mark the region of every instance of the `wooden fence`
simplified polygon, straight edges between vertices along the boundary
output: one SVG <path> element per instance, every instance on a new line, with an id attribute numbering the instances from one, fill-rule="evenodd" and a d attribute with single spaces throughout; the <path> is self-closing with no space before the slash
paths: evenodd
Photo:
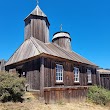
<path id="1" fill-rule="evenodd" d="M 64 101 L 69 102 L 76 100 L 81 100 L 86 98 L 88 90 L 88 86 L 76 86 L 78 87 L 74 86 L 76 87 L 50 87 L 44 88 L 44 96 L 45 102 L 46 104 L 51 103 L 55 103 L 60 101 Z"/>

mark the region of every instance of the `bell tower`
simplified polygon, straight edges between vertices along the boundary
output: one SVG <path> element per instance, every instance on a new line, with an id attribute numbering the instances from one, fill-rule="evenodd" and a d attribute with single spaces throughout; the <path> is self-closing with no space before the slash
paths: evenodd
<path id="1" fill-rule="evenodd" d="M 31 37 L 33 37 L 45 43 L 48 43 L 49 41 L 49 28 L 50 24 L 47 17 L 44 13 L 40 8 L 38 5 L 37 5 L 35 9 L 26 17 L 24 21 L 25 23 L 25 38 L 24 39 L 26 40 L 30 38 Z"/>

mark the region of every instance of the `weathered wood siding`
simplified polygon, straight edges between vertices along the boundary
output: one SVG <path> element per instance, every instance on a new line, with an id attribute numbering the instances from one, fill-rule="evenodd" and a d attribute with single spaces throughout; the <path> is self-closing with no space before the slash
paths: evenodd
<path id="1" fill-rule="evenodd" d="M 63 102 L 61 101 L 65 102 L 64 101 L 68 102 L 72 101 L 72 102 L 76 100 L 78 101 L 79 99 L 80 101 L 86 99 L 87 94 L 88 90 L 88 87 L 80 86 L 82 87 L 64 87 L 56 88 L 58 87 L 54 88 L 50 87 L 52 88 L 45 88 L 44 91 L 44 96 L 45 102 L 46 104 L 58 102 Z"/>
<path id="2" fill-rule="evenodd" d="M 56 39 L 52 41 L 54 43 L 67 50 L 71 50 L 71 42 L 69 38 L 63 37 L 65 38 L 56 38 Z"/>
<path id="3" fill-rule="evenodd" d="M 0 71 L 4 71 L 5 69 L 5 65 L 6 61 L 4 60 L 0 60 Z"/>
<path id="4" fill-rule="evenodd" d="M 44 17 L 37 16 L 31 15 L 31 17 L 25 20 L 25 40 L 31 38 L 29 37 L 34 37 L 39 40 L 45 43 L 49 42 L 49 25 L 47 19 Z"/>
<path id="5" fill-rule="evenodd" d="M 30 38 L 31 36 L 31 20 L 27 20 L 25 23 L 25 33 L 24 31 L 25 35 L 24 34 L 25 39 L 24 37 L 25 40 Z"/>
<path id="6" fill-rule="evenodd" d="M 30 89 L 37 90 L 41 89 L 40 88 L 40 59 L 36 60 L 34 60 L 26 63 L 25 66 L 24 71 L 26 72 L 26 76 L 27 82 L 29 85 Z"/>
<path id="7" fill-rule="evenodd" d="M 28 89 L 39 90 L 40 90 L 40 58 L 35 60 L 34 60 L 22 63 L 20 63 L 13 65 L 7 66 L 6 69 L 8 71 L 13 70 L 13 69 L 17 71 L 20 75 L 21 76 L 23 76 L 23 72 L 25 72 L 25 76 L 27 81 L 26 83 L 30 85 L 29 86 Z"/>
<path id="8" fill-rule="evenodd" d="M 110 74 L 101 74 L 100 77 L 100 86 L 104 87 L 105 88 L 110 90 Z"/>
<path id="9" fill-rule="evenodd" d="M 75 86 L 79 85 L 80 86 L 95 85 L 96 83 L 96 69 L 88 65 L 81 64 L 81 63 L 79 64 L 75 62 L 63 61 L 61 60 L 45 58 L 44 63 L 45 67 L 44 74 L 44 81 L 45 87 L 49 87 L 62 86 Z M 63 83 L 56 83 L 56 64 L 62 64 L 63 66 L 64 71 L 63 72 Z M 75 83 L 74 80 L 74 73 L 73 71 L 74 67 L 78 67 L 80 71 L 80 79 L 79 83 Z M 87 69 L 91 69 L 92 73 L 92 83 L 88 83 L 87 78 L 88 80 L 87 75 Z"/>
<path id="10" fill-rule="evenodd" d="M 55 58 L 57 59 L 48 58 L 44 58 L 44 87 L 50 87 L 67 86 L 87 86 L 96 84 L 96 69 L 88 65 L 83 64 L 71 61 L 59 59 Z M 26 74 L 27 83 L 29 84 L 29 88 L 31 89 L 40 90 L 40 71 L 43 71 L 39 68 L 41 68 L 41 64 L 40 57 L 39 59 L 30 61 L 12 66 L 13 67 L 9 67 L 9 69 L 17 68 L 15 69 L 22 74 L 24 71 Z M 56 83 L 56 64 L 62 64 L 63 66 L 64 71 L 63 72 L 63 83 Z M 75 83 L 74 80 L 74 71 L 73 73 L 74 67 L 78 67 L 80 71 L 80 79 L 79 83 Z M 87 72 L 86 72 L 88 68 L 92 70 L 92 84 L 88 83 L 87 78 Z"/>

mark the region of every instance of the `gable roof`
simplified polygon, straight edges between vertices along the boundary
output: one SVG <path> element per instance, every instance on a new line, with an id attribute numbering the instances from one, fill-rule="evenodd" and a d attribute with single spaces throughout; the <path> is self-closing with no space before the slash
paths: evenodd
<path id="1" fill-rule="evenodd" d="M 84 58 L 78 54 L 72 51 L 69 51 L 65 50 L 59 46 L 56 45 L 52 43 L 44 43 L 41 41 L 33 37 L 30 37 L 30 39 L 26 40 L 18 49 L 11 57 L 6 64 L 6 66 L 9 65 L 25 60 L 39 55 L 43 53 L 49 55 L 55 56 L 57 57 L 66 59 L 78 62 L 87 64 L 91 65 L 96 66 L 96 65 Z"/>

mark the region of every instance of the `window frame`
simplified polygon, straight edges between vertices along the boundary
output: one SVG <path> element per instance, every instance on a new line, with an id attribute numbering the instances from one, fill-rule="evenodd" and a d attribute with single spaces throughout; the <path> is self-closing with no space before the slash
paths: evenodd
<path id="1" fill-rule="evenodd" d="M 88 83 L 92 83 L 92 74 L 91 69 L 87 69 L 87 81 Z"/>
<path id="2" fill-rule="evenodd" d="M 26 74 L 26 72 L 22 72 L 22 75 L 25 76 Z"/>
<path id="3" fill-rule="evenodd" d="M 56 83 L 62 83 L 63 81 L 63 74 L 64 70 L 63 69 L 63 65 L 59 64 L 56 64 Z M 60 67 L 62 68 L 58 68 L 58 66 Z M 59 69 L 59 70 L 58 71 L 58 69 Z"/>
<path id="4" fill-rule="evenodd" d="M 80 81 L 80 72 L 78 67 L 74 67 L 74 80 L 75 83 L 79 83 Z M 78 74 L 75 74 L 76 73 L 76 69 Z M 76 78 L 76 76 L 77 76 L 77 77 Z M 76 80 L 77 79 L 79 80 Z"/>

